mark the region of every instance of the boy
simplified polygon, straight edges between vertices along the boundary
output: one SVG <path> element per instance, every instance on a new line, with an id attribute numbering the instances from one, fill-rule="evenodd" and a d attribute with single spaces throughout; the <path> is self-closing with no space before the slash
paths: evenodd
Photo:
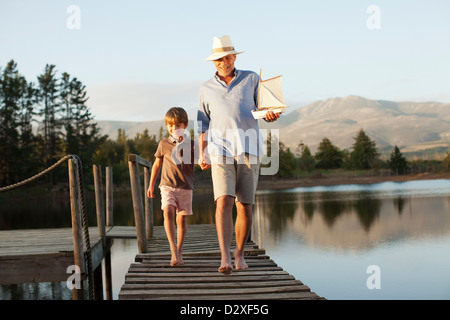
<path id="1" fill-rule="evenodd" d="M 160 141 L 155 156 L 155 161 L 152 167 L 151 177 L 147 193 L 149 198 L 154 198 L 153 192 L 156 180 L 162 167 L 160 187 L 161 195 L 161 206 L 164 216 L 164 227 L 169 243 L 172 256 L 170 266 L 177 266 L 183 265 L 182 253 L 184 240 L 187 229 L 187 216 L 193 214 L 192 209 L 193 182 L 194 168 L 194 144 L 193 140 L 186 136 L 184 132 L 188 125 L 188 117 L 186 111 L 182 108 L 175 107 L 168 110 L 165 116 L 165 124 L 169 133 L 169 137 Z M 174 220 L 175 212 L 178 230 L 177 235 L 177 244 L 175 241 L 175 227 Z"/>

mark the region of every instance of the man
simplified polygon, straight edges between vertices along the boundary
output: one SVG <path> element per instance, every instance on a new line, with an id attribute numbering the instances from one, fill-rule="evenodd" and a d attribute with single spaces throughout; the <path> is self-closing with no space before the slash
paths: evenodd
<path id="1" fill-rule="evenodd" d="M 218 272 L 228 273 L 232 271 L 230 248 L 233 230 L 233 221 L 232 212 L 233 204 L 236 203 L 237 214 L 235 228 L 236 241 L 235 262 L 235 269 L 240 270 L 248 268 L 244 258 L 244 247 L 250 233 L 252 221 L 252 211 L 259 174 L 260 156 L 262 152 L 262 141 L 257 120 L 253 118 L 251 111 L 257 109 L 257 103 L 259 76 L 253 71 L 235 70 L 236 55 L 242 53 L 235 50 L 229 36 L 224 36 L 220 38 L 214 37 L 212 55 L 205 59 L 214 63 L 217 71 L 213 77 L 202 85 L 199 92 L 199 105 L 197 118 L 200 137 L 200 147 L 199 164 L 203 170 L 211 168 L 214 194 L 216 205 L 216 226 L 221 255 L 221 265 Z M 266 115 L 265 120 L 271 122 L 278 119 L 280 115 L 269 111 Z"/>

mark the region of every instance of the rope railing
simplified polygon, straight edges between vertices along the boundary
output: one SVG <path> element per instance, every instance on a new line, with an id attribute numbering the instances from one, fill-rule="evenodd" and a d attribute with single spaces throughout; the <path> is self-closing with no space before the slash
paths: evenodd
<path id="1" fill-rule="evenodd" d="M 9 191 L 18 188 L 34 181 L 44 176 L 50 172 L 58 167 L 66 161 L 72 159 L 76 167 L 78 184 L 78 192 L 80 196 L 81 212 L 81 216 L 84 238 L 85 252 L 87 263 L 87 274 L 89 286 L 89 299 L 93 301 L 94 294 L 93 289 L 94 281 L 93 283 L 92 260 L 91 250 L 88 226 L 88 221 L 85 206 L 84 185 L 83 181 L 82 164 L 81 159 L 76 155 L 66 155 L 56 162 L 56 163 L 37 174 L 29 178 L 14 184 L 6 186 L 0 188 L 0 192 Z"/>
<path id="2" fill-rule="evenodd" d="M 20 187 L 36 180 L 44 176 L 56 168 L 69 159 L 73 158 L 75 156 L 71 155 L 66 155 L 54 164 L 37 174 L 29 178 L 14 184 L 0 188 L 0 192 L 2 192 L 12 190 Z"/>

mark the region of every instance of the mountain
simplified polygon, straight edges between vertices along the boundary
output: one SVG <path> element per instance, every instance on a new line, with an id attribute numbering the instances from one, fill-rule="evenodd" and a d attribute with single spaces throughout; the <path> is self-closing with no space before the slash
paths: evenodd
<path id="1" fill-rule="evenodd" d="M 423 151 L 432 149 L 448 151 L 450 144 L 450 104 L 431 102 L 420 103 L 416 102 L 397 102 L 382 100 L 371 100 L 356 96 L 349 96 L 342 98 L 333 98 L 314 102 L 306 106 L 292 111 L 283 116 L 273 125 L 262 123 L 261 128 L 279 127 L 280 131 L 280 140 L 294 151 L 300 141 L 309 146 L 312 152 L 316 152 L 318 144 L 325 137 L 329 138 L 335 145 L 342 149 L 351 149 L 354 142 L 354 138 L 358 132 L 362 128 L 371 139 L 376 141 L 378 150 L 390 153 L 396 144 L 402 152 L 412 152 Z"/>
<path id="2" fill-rule="evenodd" d="M 109 136 L 109 138 L 114 140 L 117 138 L 118 130 L 120 129 L 124 130 L 128 138 L 132 138 L 135 137 L 136 133 L 142 133 L 146 129 L 148 129 L 150 135 L 154 134 L 159 138 L 159 131 L 161 127 L 165 128 L 164 120 L 152 121 L 143 122 L 123 121 L 112 121 L 100 120 L 102 121 L 97 121 L 98 127 L 101 128 L 102 134 L 105 134 Z"/>
<path id="3" fill-rule="evenodd" d="M 143 133 L 144 129 L 148 129 L 150 135 L 155 135 L 158 139 L 161 126 L 164 130 L 164 134 L 166 129 L 165 125 L 164 120 L 148 121 L 141 122 L 127 121 L 114 121 L 100 120 L 95 122 L 97 122 L 98 126 L 101 130 L 101 133 L 109 136 L 109 138 L 114 140 L 117 138 L 118 130 L 120 129 L 125 130 L 126 136 L 130 139 L 135 137 L 137 133 Z M 194 123 L 191 119 L 188 126 L 188 130 L 194 128 Z"/>
<path id="4" fill-rule="evenodd" d="M 301 141 L 305 144 L 315 153 L 319 144 L 324 137 L 329 138 L 333 144 L 342 149 L 351 149 L 357 132 L 362 128 L 371 139 L 376 141 L 378 150 L 382 153 L 390 154 L 396 144 L 403 153 L 416 152 L 437 151 L 442 152 L 449 151 L 450 143 L 450 104 L 434 102 L 398 102 L 382 100 L 372 100 L 357 96 L 351 95 L 342 98 L 338 97 L 314 102 L 306 106 L 291 111 L 281 116 L 277 122 L 273 123 L 259 122 L 262 129 L 278 128 L 280 133 L 280 140 L 294 152 Z M 159 128 L 164 125 L 163 120 L 147 122 L 106 121 L 97 121 L 104 134 L 108 134 L 110 138 L 115 139 L 119 128 L 123 128 L 130 139 L 138 132 L 142 132 L 146 127 L 151 134 L 159 135 Z M 193 128 L 192 120 L 188 128 Z"/>

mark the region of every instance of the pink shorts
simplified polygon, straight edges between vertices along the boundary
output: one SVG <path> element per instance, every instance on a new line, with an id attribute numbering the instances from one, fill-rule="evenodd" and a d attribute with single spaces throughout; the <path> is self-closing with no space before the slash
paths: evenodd
<path id="1" fill-rule="evenodd" d="M 176 213 L 182 215 L 193 215 L 192 204 L 193 190 L 176 188 L 171 187 L 167 186 L 160 186 L 161 196 L 161 208 L 163 211 L 166 206 L 171 205 L 176 208 Z"/>

